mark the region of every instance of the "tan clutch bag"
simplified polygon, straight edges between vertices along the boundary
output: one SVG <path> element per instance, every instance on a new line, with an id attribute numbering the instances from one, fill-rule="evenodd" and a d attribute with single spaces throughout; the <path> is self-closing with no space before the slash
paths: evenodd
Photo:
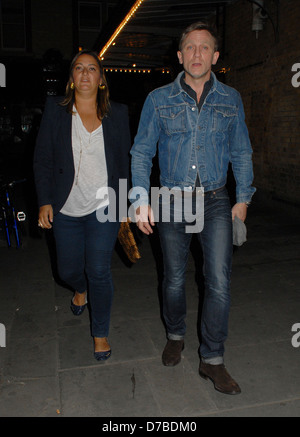
<path id="1" fill-rule="evenodd" d="M 130 220 L 128 217 L 126 222 L 121 222 L 119 231 L 118 235 L 118 239 L 123 248 L 123 249 L 126 254 L 128 258 L 132 263 L 136 263 L 139 258 L 140 260 L 141 256 L 138 248 L 133 234 L 130 228 Z"/>

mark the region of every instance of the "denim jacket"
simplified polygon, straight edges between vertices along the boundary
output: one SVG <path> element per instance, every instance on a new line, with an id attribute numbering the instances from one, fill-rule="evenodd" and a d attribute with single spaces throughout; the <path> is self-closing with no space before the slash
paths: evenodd
<path id="1" fill-rule="evenodd" d="M 153 158 L 156 154 L 158 148 L 161 185 L 170 189 L 176 187 L 186 191 L 194 191 L 197 175 L 205 192 L 223 187 L 226 183 L 229 162 L 231 162 L 236 184 L 236 202 L 250 202 L 255 190 L 252 186 L 253 178 L 252 150 L 246 125 L 243 104 L 239 93 L 234 89 L 219 82 L 213 72 L 213 84 L 199 113 L 195 100 L 184 91 L 180 83 L 182 71 L 174 82 L 151 92 L 146 99 L 141 115 L 138 131 L 131 151 L 132 157 L 132 179 L 133 187 L 142 187 L 149 193 L 150 177 Z M 147 203 L 146 198 L 141 198 L 139 203 Z"/>

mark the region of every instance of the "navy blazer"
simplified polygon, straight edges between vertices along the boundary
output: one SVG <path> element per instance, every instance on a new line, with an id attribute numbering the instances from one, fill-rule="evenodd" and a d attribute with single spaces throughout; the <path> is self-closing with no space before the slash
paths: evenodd
<path id="1" fill-rule="evenodd" d="M 71 139 L 72 139 L 72 115 L 66 111 L 66 107 L 60 105 L 62 97 L 48 97 L 46 103 L 37 138 L 34 159 L 34 173 L 39 206 L 51 204 L 56 215 L 65 203 L 69 195 L 74 181 L 75 173 Z M 129 180 L 129 151 L 131 147 L 131 140 L 127 106 L 112 101 L 110 113 L 102 120 L 106 161 L 108 177 L 108 186 L 115 190 L 118 206 L 119 179 Z"/>

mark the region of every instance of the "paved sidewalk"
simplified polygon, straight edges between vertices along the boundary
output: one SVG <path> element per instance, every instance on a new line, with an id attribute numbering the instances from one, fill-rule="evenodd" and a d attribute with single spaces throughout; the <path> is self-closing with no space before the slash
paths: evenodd
<path id="1" fill-rule="evenodd" d="M 49 252 L 45 236 L 40 239 L 26 237 L 22 250 L 8 249 L 1 242 L 0 249 L 1 290 L 0 321 L 6 327 L 6 347 L 0 347 L 0 417 L 157 417 L 183 417 L 270 416 L 287 417 L 300 415 L 300 348 L 292 347 L 292 326 L 300 321 L 300 268 L 299 245 L 300 241 L 299 212 L 288 207 L 283 209 L 274 204 L 255 203 L 248 212 L 248 243 L 235 251 L 232 281 L 232 305 L 229 336 L 226 352 L 226 364 L 231 374 L 240 383 L 242 395 L 230 397 L 216 392 L 211 382 L 201 379 L 198 374 L 198 345 L 196 329 L 198 301 L 198 289 L 195 277 L 195 262 L 191 254 L 187 275 L 188 328 L 182 362 L 174 368 L 165 368 L 161 362 L 161 354 L 166 341 L 164 328 L 160 315 L 159 285 L 161 276 L 161 260 L 157 245 L 157 236 L 142 238 L 140 244 L 142 258 L 136 265 L 127 266 L 116 251 L 113 261 L 115 293 L 111 324 L 110 342 L 112 347 L 112 357 L 105 363 L 98 363 L 93 356 L 93 343 L 90 333 L 88 310 L 80 317 L 74 317 L 68 307 L 73 294 L 53 279 Z M 197 244 L 193 251 L 200 253 Z"/>

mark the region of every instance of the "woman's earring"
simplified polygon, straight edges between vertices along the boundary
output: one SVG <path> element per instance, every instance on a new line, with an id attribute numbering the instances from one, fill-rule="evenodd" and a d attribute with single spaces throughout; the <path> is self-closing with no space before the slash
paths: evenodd
<path id="1" fill-rule="evenodd" d="M 70 88 L 73 90 L 75 87 L 74 83 L 73 82 L 70 84 Z"/>
<path id="2" fill-rule="evenodd" d="M 105 84 L 100 84 L 99 87 L 100 90 L 105 90 L 106 88 Z"/>

